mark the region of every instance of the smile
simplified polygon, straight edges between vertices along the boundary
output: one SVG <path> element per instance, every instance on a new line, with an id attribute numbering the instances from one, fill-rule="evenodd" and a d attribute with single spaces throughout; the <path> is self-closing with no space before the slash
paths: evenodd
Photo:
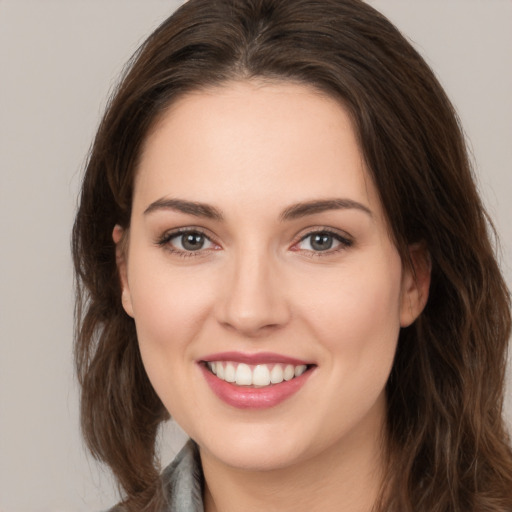
<path id="1" fill-rule="evenodd" d="M 197 362 L 199 367 L 208 386 L 219 399 L 230 406 L 240 409 L 264 409 L 276 406 L 292 397 L 303 387 L 317 368 L 316 364 L 282 355 L 269 353 L 247 354 L 236 352 L 225 352 L 211 355 Z"/>
<path id="2" fill-rule="evenodd" d="M 307 369 L 307 365 L 303 364 L 299 365 L 285 364 L 276 363 L 270 364 L 262 364 L 252 365 L 230 361 L 210 361 L 205 364 L 209 370 L 220 379 L 226 382 L 235 384 L 237 386 L 244 386 L 265 387 L 291 380 L 302 375 Z"/>

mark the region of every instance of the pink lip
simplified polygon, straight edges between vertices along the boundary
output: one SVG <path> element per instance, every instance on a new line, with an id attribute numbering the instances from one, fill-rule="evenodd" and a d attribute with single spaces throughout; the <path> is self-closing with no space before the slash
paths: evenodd
<path id="1" fill-rule="evenodd" d="M 207 383 L 216 396 L 229 405 L 241 409 L 264 409 L 276 406 L 298 392 L 307 381 L 313 372 L 313 368 L 310 368 L 300 376 L 281 383 L 259 388 L 251 387 L 237 386 L 220 379 L 210 371 L 203 362 L 197 362 Z M 230 353 L 215 354 L 215 357 L 210 357 L 201 361 L 217 361 L 222 360 L 226 361 L 244 362 L 247 364 L 267 363 L 278 362 L 297 365 L 307 364 L 301 361 L 299 362 L 292 358 L 284 358 L 280 357 L 277 361 L 273 354 L 266 354 L 270 357 L 263 361 L 260 353 L 256 359 L 251 356 L 245 356 L 241 358 L 240 354 Z"/>
<path id="2" fill-rule="evenodd" d="M 280 363 L 285 364 L 291 364 L 295 366 L 313 364 L 310 362 L 274 353 L 265 352 L 250 354 L 231 351 L 233 352 L 225 352 L 212 354 L 200 359 L 200 361 L 208 362 L 217 361 L 229 361 L 243 363 L 251 365 L 262 364 Z"/>

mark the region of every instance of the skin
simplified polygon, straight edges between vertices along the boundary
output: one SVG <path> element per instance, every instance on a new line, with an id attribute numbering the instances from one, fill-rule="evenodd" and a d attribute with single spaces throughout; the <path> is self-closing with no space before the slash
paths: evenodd
<path id="1" fill-rule="evenodd" d="M 135 184 L 130 231 L 116 226 L 113 236 L 117 245 L 125 311 L 135 319 L 143 362 L 153 386 L 174 419 L 199 445 L 206 483 L 205 502 L 206 511 L 269 510 L 335 510 L 369 511 L 378 493 L 383 470 L 382 449 L 386 411 L 385 385 L 392 365 L 400 328 L 412 324 L 427 301 L 430 271 L 422 247 L 410 247 L 417 278 L 403 264 L 391 239 L 384 211 L 364 163 L 349 116 L 341 103 L 304 85 L 243 81 L 189 94 L 172 105 L 147 137 Z M 219 400 L 206 383 L 197 362 L 209 354 L 225 351 L 272 352 L 313 362 L 316 366 L 300 391 L 273 408 L 256 410 L 238 409 Z M 363 207 L 333 208 L 284 221 L 281 212 L 298 203 L 335 198 L 347 199 Z M 205 203 L 222 212 L 222 220 L 155 206 L 146 211 L 154 202 L 170 198 Z M 180 237 L 169 238 L 169 232 L 178 228 L 199 229 L 208 236 L 202 249 L 185 254 Z M 348 245 L 333 239 L 333 247 L 324 251 L 314 250 L 309 234 L 327 229 L 350 241 Z"/>

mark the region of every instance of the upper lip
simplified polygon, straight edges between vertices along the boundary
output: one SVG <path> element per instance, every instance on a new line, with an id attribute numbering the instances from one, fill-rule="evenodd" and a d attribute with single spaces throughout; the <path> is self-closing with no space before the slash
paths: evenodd
<path id="1" fill-rule="evenodd" d="M 302 360 L 297 358 L 270 352 L 250 353 L 245 353 L 233 351 L 210 354 L 201 358 L 200 362 L 229 361 L 248 364 L 250 365 L 278 363 L 291 364 L 296 366 L 303 365 L 309 365 L 314 364 L 309 361 Z"/>

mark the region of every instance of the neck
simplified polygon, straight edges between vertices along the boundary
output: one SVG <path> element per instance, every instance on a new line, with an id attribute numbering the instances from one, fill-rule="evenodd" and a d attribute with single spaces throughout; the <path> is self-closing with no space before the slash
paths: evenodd
<path id="1" fill-rule="evenodd" d="M 369 437 L 367 432 L 358 429 L 342 441 L 313 457 L 303 459 L 283 468 L 260 471 L 255 471 L 227 466 L 206 451 L 200 450 L 205 480 L 205 490 L 204 494 L 205 512 L 237 512 L 241 510 L 248 512 L 292 510 L 296 512 L 304 512 L 314 510 L 345 512 L 371 512 L 380 492 L 384 470 L 383 449 L 383 441 L 380 431 Z"/>

